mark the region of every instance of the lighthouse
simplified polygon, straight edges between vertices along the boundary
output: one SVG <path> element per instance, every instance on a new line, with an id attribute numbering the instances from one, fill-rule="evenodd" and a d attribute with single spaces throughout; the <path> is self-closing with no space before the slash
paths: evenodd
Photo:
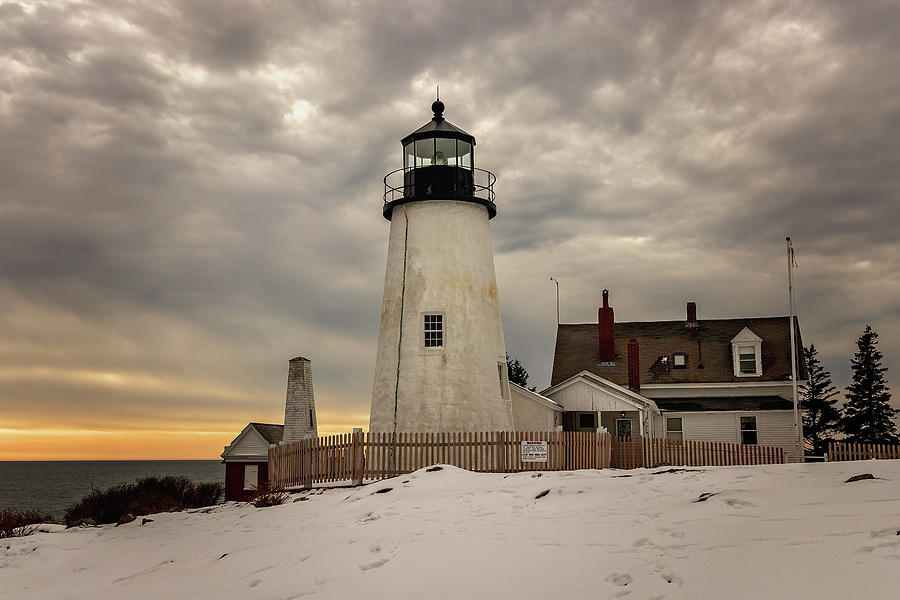
<path id="1" fill-rule="evenodd" d="M 432 104 L 433 119 L 401 140 L 403 167 L 386 175 L 383 216 L 391 222 L 370 418 L 371 432 L 460 432 L 513 430 L 513 418 L 489 222 L 497 215 L 492 173 L 475 167 L 475 138 L 443 118 L 444 105 L 439 99 Z"/>

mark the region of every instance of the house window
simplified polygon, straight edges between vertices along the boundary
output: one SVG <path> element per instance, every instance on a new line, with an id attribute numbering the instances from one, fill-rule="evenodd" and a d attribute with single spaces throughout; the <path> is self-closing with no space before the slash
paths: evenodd
<path id="1" fill-rule="evenodd" d="M 442 314 L 424 314 L 424 345 L 426 348 L 431 347 L 443 347 L 444 343 L 444 327 Z"/>
<path id="2" fill-rule="evenodd" d="M 753 375 L 757 374 L 757 369 L 756 350 L 755 346 L 738 346 L 738 352 L 740 373 L 746 375 Z"/>
<path id="3" fill-rule="evenodd" d="M 758 441 L 757 420 L 755 416 L 740 416 L 740 423 L 741 443 L 748 445 L 757 445 Z"/>
<path id="4" fill-rule="evenodd" d="M 587 429 L 596 429 L 597 425 L 597 413 L 593 412 L 582 412 L 578 414 L 578 429 L 582 430 Z"/>
<path id="5" fill-rule="evenodd" d="M 680 368 L 686 368 L 686 354 L 681 352 L 676 352 L 673 357 L 674 361 L 673 367 L 677 369 Z"/>
<path id="6" fill-rule="evenodd" d="M 681 417 L 666 417 L 666 439 L 683 441 L 683 421 Z"/>

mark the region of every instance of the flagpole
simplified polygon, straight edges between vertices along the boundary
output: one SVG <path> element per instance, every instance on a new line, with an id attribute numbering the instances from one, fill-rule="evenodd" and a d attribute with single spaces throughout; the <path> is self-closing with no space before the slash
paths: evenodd
<path id="1" fill-rule="evenodd" d="M 791 355 L 792 390 L 794 410 L 794 424 L 796 451 L 800 462 L 805 462 L 805 456 L 803 442 L 802 421 L 800 417 L 798 393 L 796 336 L 795 335 L 795 311 L 793 291 L 793 269 L 795 262 L 793 249 L 790 237 L 786 237 L 786 243 L 788 275 L 790 343 Z"/>
<path id="2" fill-rule="evenodd" d="M 556 304 L 557 322 L 558 327 L 560 323 L 559 302 L 559 283 L 551 274 L 548 278 L 556 284 Z"/>

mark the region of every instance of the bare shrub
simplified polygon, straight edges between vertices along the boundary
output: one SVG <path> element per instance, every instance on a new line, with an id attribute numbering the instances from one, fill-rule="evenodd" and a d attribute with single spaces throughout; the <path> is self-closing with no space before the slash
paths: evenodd
<path id="1" fill-rule="evenodd" d="M 138 516 L 187 508 L 197 508 L 217 504 L 225 488 L 221 482 L 195 483 L 186 477 L 167 476 L 142 478 L 135 482 L 93 492 L 68 509 L 65 514 L 65 523 L 70 526 L 84 519 L 91 519 L 97 523 L 116 523 L 126 514 Z"/>
<path id="2" fill-rule="evenodd" d="M 2 509 L 0 512 L 0 538 L 21 537 L 27 536 L 35 532 L 39 524 L 44 523 L 53 522 L 53 518 L 48 515 L 43 515 L 33 509 L 29 511 L 10 509 Z"/>
<path id="3" fill-rule="evenodd" d="M 268 482 L 264 482 L 258 487 L 248 501 L 258 508 L 281 505 L 285 503 L 290 495 L 282 488 L 277 486 L 273 486 Z"/>

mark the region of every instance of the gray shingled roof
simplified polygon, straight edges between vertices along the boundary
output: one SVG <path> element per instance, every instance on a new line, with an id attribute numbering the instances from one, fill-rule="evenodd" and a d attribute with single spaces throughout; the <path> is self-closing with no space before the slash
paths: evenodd
<path id="1" fill-rule="evenodd" d="M 626 345 L 629 339 L 637 338 L 640 348 L 641 383 L 701 383 L 771 381 L 789 381 L 791 374 L 789 317 L 778 317 L 699 320 L 697 328 L 687 328 L 684 321 L 629 322 L 615 324 L 616 361 L 614 366 L 600 366 L 598 359 L 598 323 L 578 324 L 562 324 L 558 326 L 551 385 L 559 383 L 585 370 L 591 372 L 620 385 L 627 385 Z M 731 341 L 746 326 L 762 339 L 762 376 L 753 378 L 735 377 L 733 368 Z M 680 351 L 687 355 L 686 368 L 673 368 L 673 354 Z M 806 379 L 804 363 L 798 359 L 798 380 Z M 797 347 L 799 356 L 803 345 L 797 324 Z M 660 360 L 668 356 L 668 361 Z"/>
<path id="2" fill-rule="evenodd" d="M 252 422 L 251 424 L 266 440 L 270 444 L 277 444 L 281 442 L 283 438 L 283 434 L 284 426 L 276 424 L 268 424 Z"/>

